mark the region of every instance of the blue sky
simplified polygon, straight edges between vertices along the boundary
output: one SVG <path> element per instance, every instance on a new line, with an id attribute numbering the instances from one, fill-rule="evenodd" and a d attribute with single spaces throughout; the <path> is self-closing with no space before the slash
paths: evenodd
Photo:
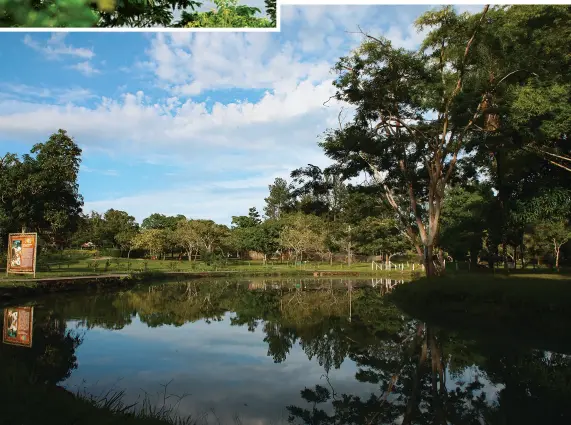
<path id="1" fill-rule="evenodd" d="M 337 59 L 359 44 L 358 28 L 389 38 L 398 46 L 414 48 L 422 39 L 412 25 L 415 18 L 430 6 L 282 6 L 281 33 L 0 33 L 0 147 L 0 152 L 26 153 L 34 143 L 43 141 L 60 128 L 66 129 L 84 151 L 79 181 L 85 200 L 85 211 L 104 211 L 110 208 L 126 210 L 140 221 L 152 213 L 183 214 L 190 218 L 210 218 L 228 225 L 232 215 L 243 215 L 252 205 L 262 210 L 269 186 L 277 176 L 287 178 L 291 170 L 309 163 L 323 166 L 329 163 L 316 144 L 326 128 L 336 125 L 340 104 L 322 105 L 333 93 L 331 68 Z M 462 10 L 479 11 L 479 6 L 462 6 Z"/>

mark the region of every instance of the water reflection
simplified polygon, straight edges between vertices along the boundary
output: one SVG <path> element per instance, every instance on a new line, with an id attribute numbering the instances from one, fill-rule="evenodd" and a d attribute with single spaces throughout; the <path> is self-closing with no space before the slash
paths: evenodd
<path id="1" fill-rule="evenodd" d="M 456 332 L 442 330 L 403 315 L 385 296 L 399 281 L 344 279 L 270 279 L 250 281 L 194 281 L 185 283 L 146 286 L 120 293 L 49 297 L 35 304 L 34 344 L 28 351 L 4 344 L 0 349 L 0 374 L 20 381 L 58 383 L 74 390 L 82 387 L 95 394 L 114 386 L 126 390 L 131 400 L 136 400 L 142 388 L 152 395 L 161 390 L 168 381 L 170 394 L 190 394 L 179 404 L 179 414 L 195 416 L 213 410 L 212 423 L 232 423 L 237 415 L 241 424 L 276 423 L 311 424 L 485 424 L 568 423 L 571 416 L 568 399 L 571 395 L 571 359 L 566 354 L 502 346 L 497 339 L 476 341 Z"/>
<path id="2" fill-rule="evenodd" d="M 19 306 L 21 307 L 11 307 L 4 310 L 3 343 L 16 345 L 31 348 L 33 337 L 33 307 Z"/>

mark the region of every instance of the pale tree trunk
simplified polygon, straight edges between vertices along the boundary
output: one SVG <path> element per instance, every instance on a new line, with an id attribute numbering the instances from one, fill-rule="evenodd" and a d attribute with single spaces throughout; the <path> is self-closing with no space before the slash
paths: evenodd
<path id="1" fill-rule="evenodd" d="M 558 244 L 556 240 L 554 238 L 553 243 L 554 241 L 555 255 L 555 266 L 558 270 L 559 268 L 560 249 L 562 245 L 563 244 Z"/>

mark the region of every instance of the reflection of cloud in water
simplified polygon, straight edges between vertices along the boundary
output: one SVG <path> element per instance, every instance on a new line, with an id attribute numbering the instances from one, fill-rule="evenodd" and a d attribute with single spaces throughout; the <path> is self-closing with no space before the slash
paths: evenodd
<path id="1" fill-rule="evenodd" d="M 446 387 L 450 392 L 459 386 L 464 387 L 476 380 L 484 386 L 479 390 L 474 392 L 475 397 L 484 392 L 488 403 L 496 403 L 500 391 L 506 387 L 502 384 L 494 384 L 487 378 L 486 373 L 477 366 L 474 365 L 464 369 L 460 375 L 460 376 L 454 374 L 453 377 L 447 370 L 446 383 L 447 381 Z"/>
<path id="2" fill-rule="evenodd" d="M 167 392 L 178 395 L 189 394 L 179 405 L 178 413 L 182 416 L 195 415 L 213 409 L 222 423 L 232 423 L 233 416 L 238 415 L 243 424 L 251 425 L 287 419 L 286 405 L 306 405 L 299 392 L 306 387 L 312 388 L 317 384 L 328 386 L 323 369 L 315 358 L 310 361 L 297 343 L 293 346 L 284 363 L 275 364 L 272 357 L 268 356 L 268 345 L 263 340 L 265 335 L 259 326 L 255 332 L 249 332 L 245 326 L 229 326 L 230 314 L 226 314 L 223 321 L 208 324 L 203 321 L 186 324 L 180 327 L 168 326 L 149 328 L 137 318 L 122 330 L 110 331 L 96 328 L 89 331 L 76 353 L 80 366 L 64 384 L 72 389 L 85 387 L 93 394 L 100 394 L 114 385 L 118 389 L 126 389 L 128 396 L 127 402 L 134 401 L 141 393 L 141 389 L 154 396 L 163 390 L 162 386 L 172 379 Z M 379 388 L 375 385 L 360 383 L 355 380 L 356 365 L 347 358 L 339 369 L 330 371 L 329 378 L 336 392 L 367 396 Z"/>

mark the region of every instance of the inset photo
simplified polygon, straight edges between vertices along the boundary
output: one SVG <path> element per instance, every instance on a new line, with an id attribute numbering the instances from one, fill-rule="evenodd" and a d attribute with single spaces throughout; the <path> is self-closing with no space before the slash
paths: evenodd
<path id="1" fill-rule="evenodd" d="M 185 28 L 196 30 L 214 28 L 250 29 L 256 31 L 277 30 L 277 0 L 93 0 L 0 0 L 0 28 L 109 28 L 120 29 Z"/>

